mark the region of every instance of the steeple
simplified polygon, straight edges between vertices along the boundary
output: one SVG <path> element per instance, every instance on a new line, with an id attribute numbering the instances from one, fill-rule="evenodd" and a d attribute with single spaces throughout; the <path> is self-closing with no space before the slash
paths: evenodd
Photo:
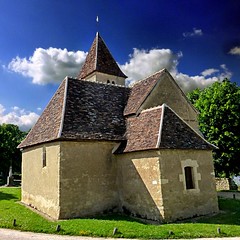
<path id="1" fill-rule="evenodd" d="M 96 81 L 110 83 L 114 84 L 125 85 L 125 80 L 127 77 L 121 70 L 114 59 L 106 45 L 98 32 L 97 32 L 96 36 L 91 47 L 87 56 L 84 64 L 78 76 L 78 79 L 83 79 Z"/>

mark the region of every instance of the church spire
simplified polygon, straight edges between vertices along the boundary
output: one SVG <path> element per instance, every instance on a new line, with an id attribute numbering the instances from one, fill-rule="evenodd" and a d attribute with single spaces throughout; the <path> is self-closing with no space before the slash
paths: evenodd
<path id="1" fill-rule="evenodd" d="M 89 79 L 98 81 L 103 82 L 116 83 L 122 85 L 124 85 L 125 79 L 127 77 L 121 70 L 114 59 L 106 45 L 98 32 L 97 33 L 89 52 L 87 56 L 84 64 L 78 76 L 78 79 L 84 79 L 88 80 Z"/>

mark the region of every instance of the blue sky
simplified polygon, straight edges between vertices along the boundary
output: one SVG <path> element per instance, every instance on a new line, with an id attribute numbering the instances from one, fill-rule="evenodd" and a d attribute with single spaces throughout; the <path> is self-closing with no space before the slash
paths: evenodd
<path id="1" fill-rule="evenodd" d="M 99 32 L 116 60 L 128 78 L 128 84 L 141 79 L 165 67 L 169 70 L 180 86 L 186 92 L 198 87 L 203 88 L 226 77 L 240 85 L 240 1 L 236 0 L 170 0 L 166 1 L 160 0 L 94 0 L 0 0 L 0 124 L 4 122 L 19 125 L 21 129 L 26 130 L 34 124 L 65 76 L 76 76 L 80 69 L 97 31 Z M 96 23 L 96 16 L 99 16 L 99 24 Z"/>

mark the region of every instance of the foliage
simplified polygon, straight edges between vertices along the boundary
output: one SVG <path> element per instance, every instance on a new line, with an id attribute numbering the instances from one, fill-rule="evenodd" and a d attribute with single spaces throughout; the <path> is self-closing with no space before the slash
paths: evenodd
<path id="1" fill-rule="evenodd" d="M 222 212 L 214 216 L 198 218 L 186 223 L 177 223 L 156 225 L 142 222 L 138 220 L 129 217 L 118 215 L 109 215 L 92 218 L 76 219 L 60 221 L 51 221 L 44 218 L 33 211 L 18 203 L 20 196 L 20 188 L 0 188 L 0 210 L 1 214 L 0 219 L 0 227 L 16 229 L 23 231 L 27 231 L 59 234 L 106 237 L 139 238 L 146 239 L 187 238 L 191 239 L 201 237 L 221 237 L 240 236 L 240 228 L 239 224 L 240 214 L 240 201 L 232 199 L 219 199 L 219 205 Z M 60 232 L 56 231 L 57 225 L 60 225 Z M 113 235 L 114 227 L 118 229 L 115 235 Z M 13 220 L 16 219 L 16 226 L 13 226 Z M 219 227 L 221 229 L 221 233 L 216 232 Z"/>
<path id="2" fill-rule="evenodd" d="M 214 150 L 214 161 L 216 173 L 219 176 L 224 176 L 228 177 L 234 174 L 240 174 L 240 163 L 239 165 L 240 157 L 240 87 L 226 79 L 222 82 L 216 82 L 209 87 L 203 90 L 197 89 L 187 95 L 190 100 L 200 113 L 199 118 L 200 130 L 206 139 L 218 147 L 218 149 Z"/>
<path id="3" fill-rule="evenodd" d="M 21 141 L 22 141 L 26 134 L 20 130 L 19 130 L 18 126 L 11 124 L 4 124 L 0 125 L 0 172 L 3 173 L 5 180 L 8 173 L 10 165 L 12 165 L 13 169 L 13 171 L 18 172 L 20 172 L 21 168 L 21 153 L 19 149 L 17 149 L 17 147 Z"/>

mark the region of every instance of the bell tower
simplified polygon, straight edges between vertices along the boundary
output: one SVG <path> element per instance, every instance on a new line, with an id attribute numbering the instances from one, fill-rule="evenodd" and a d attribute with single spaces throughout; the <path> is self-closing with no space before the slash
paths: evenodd
<path id="1" fill-rule="evenodd" d="M 102 82 L 111 84 L 115 84 L 125 86 L 125 80 L 127 77 L 121 70 L 114 59 L 106 45 L 98 32 L 97 32 L 95 38 L 89 51 L 84 64 L 80 72 L 79 73 L 77 78 L 83 80 L 88 80 Z"/>

